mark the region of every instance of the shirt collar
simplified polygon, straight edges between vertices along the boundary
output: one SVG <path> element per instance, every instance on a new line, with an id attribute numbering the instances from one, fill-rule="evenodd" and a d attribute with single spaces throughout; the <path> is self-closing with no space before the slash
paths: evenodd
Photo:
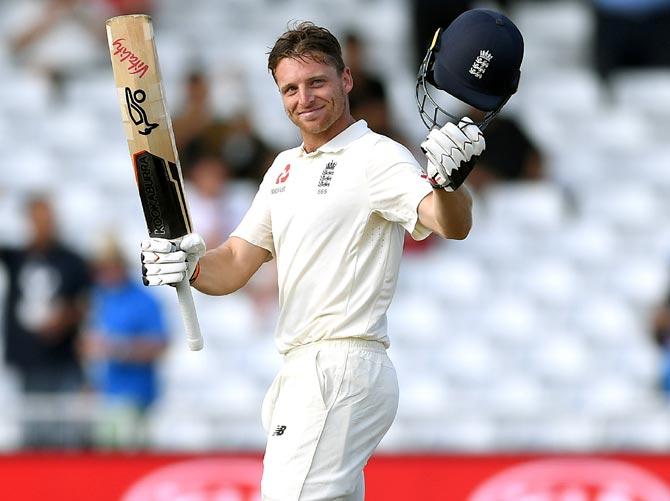
<path id="1" fill-rule="evenodd" d="M 318 152 L 329 153 L 334 153 L 343 149 L 356 140 L 361 137 L 369 131 L 367 124 L 365 120 L 358 120 L 329 141 L 317 148 L 314 152 L 308 153 L 304 152 L 304 142 L 300 149 L 303 155 L 312 155 Z"/>

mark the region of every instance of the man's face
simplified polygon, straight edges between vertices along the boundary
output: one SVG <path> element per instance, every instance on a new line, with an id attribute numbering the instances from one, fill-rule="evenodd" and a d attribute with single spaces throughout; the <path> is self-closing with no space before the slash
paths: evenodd
<path id="1" fill-rule="evenodd" d="M 303 134 L 314 135 L 325 133 L 342 117 L 346 107 L 347 94 L 351 90 L 353 83 L 349 67 L 339 75 L 334 67 L 327 64 L 318 62 L 311 58 L 299 59 L 286 58 L 281 60 L 275 69 L 274 75 L 283 100 L 285 110 L 291 121 L 300 129 Z"/>
<path id="2" fill-rule="evenodd" d="M 28 214 L 32 229 L 32 235 L 33 243 L 39 246 L 47 245 L 54 240 L 56 231 L 54 216 L 50 205 L 47 202 L 39 200 L 32 203 L 28 210 Z"/>

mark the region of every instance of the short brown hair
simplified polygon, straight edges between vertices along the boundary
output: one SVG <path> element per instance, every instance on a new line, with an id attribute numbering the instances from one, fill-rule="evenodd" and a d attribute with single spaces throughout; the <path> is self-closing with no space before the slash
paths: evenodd
<path id="1" fill-rule="evenodd" d="M 302 59 L 310 59 L 333 66 L 340 75 L 344 71 L 345 65 L 343 60 L 341 47 L 335 36 L 325 28 L 317 26 L 313 22 L 304 21 L 289 27 L 288 31 L 281 35 L 269 53 L 268 62 L 268 68 L 274 79 L 276 68 L 280 61 L 285 58 Z"/>

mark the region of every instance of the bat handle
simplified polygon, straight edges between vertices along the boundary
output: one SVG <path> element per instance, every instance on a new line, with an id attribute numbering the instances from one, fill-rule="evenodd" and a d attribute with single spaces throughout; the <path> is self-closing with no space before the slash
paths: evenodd
<path id="1" fill-rule="evenodd" d="M 187 343 L 191 351 L 200 351 L 203 347 L 203 339 L 201 334 L 190 286 L 188 278 L 179 283 L 176 287 L 178 299 L 187 337 Z"/>

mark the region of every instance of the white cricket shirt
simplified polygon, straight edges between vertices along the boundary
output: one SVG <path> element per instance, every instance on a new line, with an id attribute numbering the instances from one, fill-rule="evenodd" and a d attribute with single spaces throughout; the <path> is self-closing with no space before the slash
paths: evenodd
<path id="1" fill-rule="evenodd" d="M 433 190 L 421 176 L 421 169 L 411 153 L 402 145 L 369 129 L 362 119 L 313 152 L 307 154 L 301 146 L 280 153 L 266 173 L 250 209 L 232 235 L 269 250 L 277 260 L 279 295 L 279 316 L 276 331 L 276 342 L 280 352 L 284 353 L 297 346 L 324 339 L 357 338 L 380 341 L 389 347 L 386 325 L 386 314 L 396 287 L 405 229 L 417 240 L 426 238 L 431 231 L 418 223 L 418 203 Z"/>

